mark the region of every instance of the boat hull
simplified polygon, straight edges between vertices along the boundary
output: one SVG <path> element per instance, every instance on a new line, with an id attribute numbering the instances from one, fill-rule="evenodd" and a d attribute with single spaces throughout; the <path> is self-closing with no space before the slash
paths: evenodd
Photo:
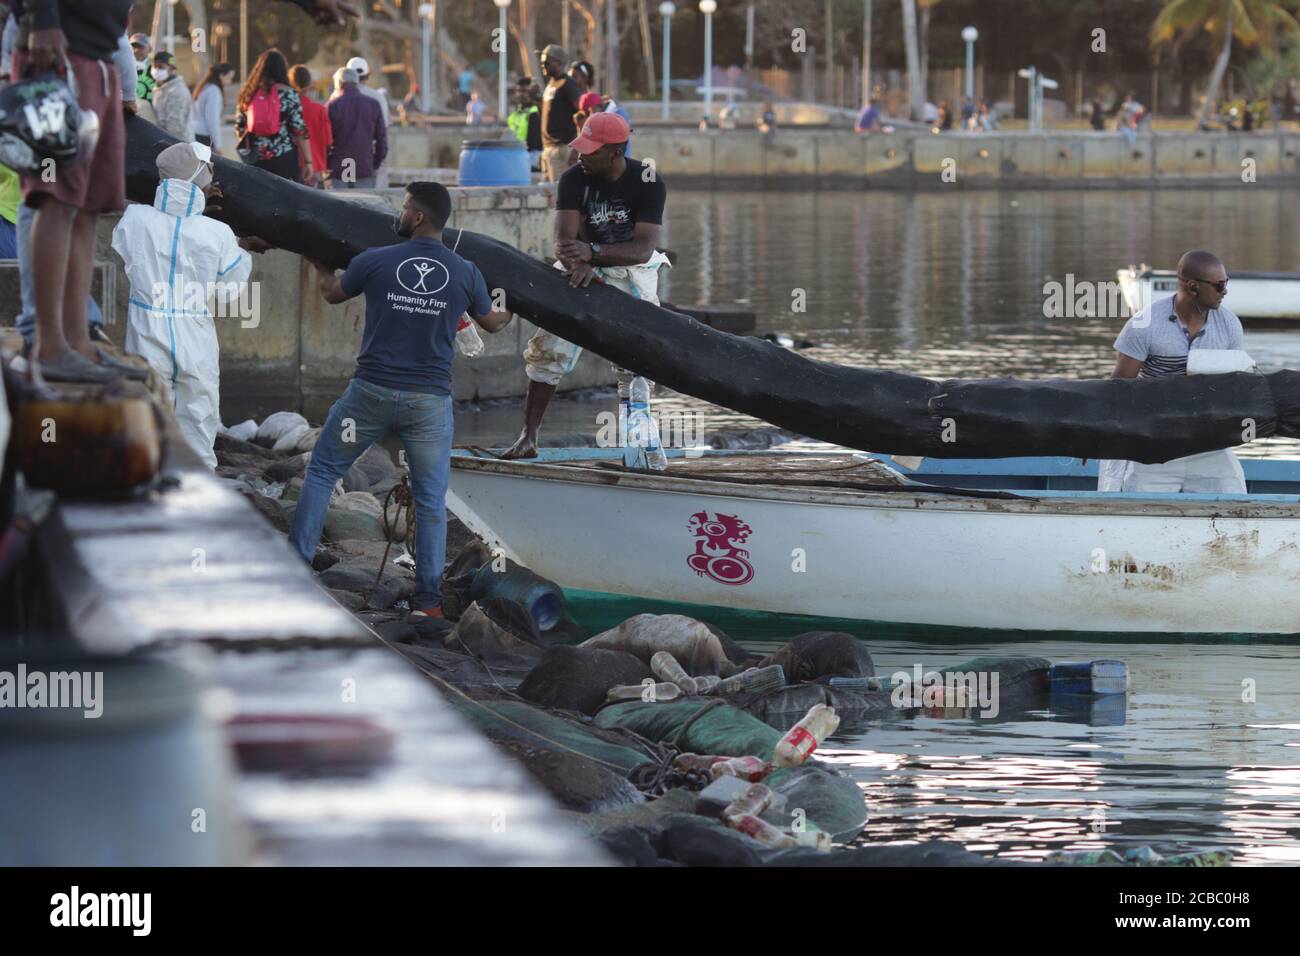
<path id="1" fill-rule="evenodd" d="M 915 491 L 852 493 L 767 486 L 747 487 L 642 474 L 589 474 L 572 467 L 458 461 L 454 463 L 448 506 L 473 530 L 513 559 L 572 590 L 742 611 L 811 616 L 911 626 L 1054 632 L 1248 635 L 1300 633 L 1300 511 L 1294 504 L 1211 501 L 1178 502 L 1079 495 L 1071 497 L 953 497 Z"/>
<path id="2" fill-rule="evenodd" d="M 1276 322 L 1282 325 L 1300 321 L 1300 274 L 1232 273 L 1224 305 L 1241 319 L 1258 323 Z M 1154 301 L 1174 294 L 1177 289 L 1177 278 L 1174 272 L 1161 270 L 1123 269 L 1117 274 L 1123 298 L 1131 315 Z"/>

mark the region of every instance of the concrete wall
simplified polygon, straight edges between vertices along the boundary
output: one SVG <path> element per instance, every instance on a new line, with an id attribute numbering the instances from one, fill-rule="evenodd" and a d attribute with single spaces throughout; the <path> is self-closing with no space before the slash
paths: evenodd
<path id="1" fill-rule="evenodd" d="M 646 124 L 634 132 L 633 155 L 654 159 L 659 170 L 679 186 L 710 188 L 722 186 L 789 188 L 830 187 L 993 188 L 1130 186 L 1148 188 L 1242 183 L 1243 160 L 1254 160 L 1255 182 L 1278 184 L 1300 182 L 1300 133 L 1266 132 L 1247 134 L 1146 133 L 1130 149 L 1119 134 L 1075 131 L 983 134 L 911 132 L 863 135 L 832 128 L 780 128 L 769 140 L 753 129 L 700 132 L 694 129 Z M 393 129 L 394 167 L 456 167 L 465 127 L 445 127 Z M 945 160 L 955 160 L 955 181 L 944 180 Z M 497 131 L 486 127 L 476 138 L 496 138 Z"/>
<path id="2" fill-rule="evenodd" d="M 221 349 L 223 417 L 228 421 L 249 409 L 291 408 L 317 418 L 337 396 L 352 372 L 364 325 L 364 297 L 336 306 L 326 305 L 318 293 L 314 270 L 296 255 L 279 250 L 255 257 L 252 278 L 261 301 L 256 327 L 245 328 L 237 318 L 217 320 Z M 453 188 L 452 225 L 501 239 L 531 255 L 542 256 L 549 246 L 554 204 L 553 184 L 514 188 Z M 521 395 L 526 384 L 520 352 L 535 328 L 519 319 L 495 335 L 483 334 L 487 351 L 473 361 L 457 353 L 454 375 L 456 400 L 481 399 Z M 97 257 L 117 272 L 115 301 L 105 304 L 110 335 L 119 343 L 124 339 L 128 284 L 109 242 L 118 217 L 106 217 L 100 224 Z M 586 353 L 573 373 L 564 379 L 563 391 L 613 384 L 609 363 Z M 397 211 L 403 191 L 395 189 L 347 197 Z"/>

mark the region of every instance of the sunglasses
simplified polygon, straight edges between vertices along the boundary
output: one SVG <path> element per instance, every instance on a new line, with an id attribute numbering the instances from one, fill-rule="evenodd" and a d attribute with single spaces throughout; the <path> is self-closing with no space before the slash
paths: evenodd
<path id="1" fill-rule="evenodd" d="M 1181 278 L 1187 281 L 1201 282 L 1213 288 L 1221 294 L 1226 294 L 1229 279 L 1217 282 L 1197 277 L 1185 276 L 1184 274 Z"/>

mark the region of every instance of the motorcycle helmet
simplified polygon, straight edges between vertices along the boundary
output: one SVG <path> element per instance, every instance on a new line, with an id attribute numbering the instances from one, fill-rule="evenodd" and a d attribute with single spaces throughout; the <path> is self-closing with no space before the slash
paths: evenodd
<path id="1" fill-rule="evenodd" d="M 81 110 L 70 84 L 53 72 L 32 78 L 20 80 L 0 90 L 0 162 L 22 175 L 33 177 L 43 174 L 47 161 L 53 161 L 56 168 L 66 168 L 88 160 L 94 152 L 99 137 L 99 118 L 94 112 Z"/>

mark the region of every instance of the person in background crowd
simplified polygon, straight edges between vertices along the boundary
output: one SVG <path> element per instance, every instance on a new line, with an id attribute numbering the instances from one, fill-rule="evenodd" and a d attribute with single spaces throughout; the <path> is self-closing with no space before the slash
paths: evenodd
<path id="1" fill-rule="evenodd" d="M 859 113 L 855 123 L 855 132 L 860 133 L 879 132 L 881 127 L 879 111 L 873 103 L 867 103 Z"/>
<path id="2" fill-rule="evenodd" d="M 195 105 L 194 125 L 196 141 L 211 147 L 214 153 L 220 153 L 223 147 L 223 131 L 225 107 L 225 90 L 234 80 L 236 72 L 233 66 L 223 63 L 211 66 L 194 93 Z"/>
<path id="3" fill-rule="evenodd" d="M 946 100 L 939 104 L 939 120 L 938 127 L 941 132 L 951 131 L 953 127 L 953 119 L 952 112 Z"/>
<path id="4" fill-rule="evenodd" d="M 327 107 L 309 96 L 313 80 L 311 72 L 304 64 L 294 65 L 290 72 L 291 83 L 301 99 L 304 118 L 307 126 L 313 173 L 309 179 L 304 180 L 305 184 L 313 187 L 324 188 L 329 167 L 328 162 L 329 150 L 333 143 L 332 125 Z"/>
<path id="5" fill-rule="evenodd" d="M 971 97 L 965 95 L 960 112 L 960 121 L 962 129 L 969 129 L 972 117 L 975 115 L 976 109 Z"/>
<path id="6" fill-rule="evenodd" d="M 535 100 L 533 84 L 526 78 L 522 78 L 516 85 L 512 111 L 507 118 L 507 124 L 515 136 L 525 144 L 530 156 L 530 165 L 535 171 L 538 167 L 540 158 L 540 110 Z M 532 141 L 536 135 L 536 150 Z"/>
<path id="7" fill-rule="evenodd" d="M 756 124 L 756 128 L 768 139 L 772 137 L 776 129 L 776 119 L 773 105 L 771 101 L 764 102 L 763 110 Z"/>
<path id="8" fill-rule="evenodd" d="M 1094 98 L 1091 103 L 1090 122 L 1091 128 L 1095 131 L 1104 131 L 1105 125 L 1105 114 L 1100 99 Z"/>
<path id="9" fill-rule="evenodd" d="M 485 105 L 481 99 L 478 91 L 473 91 L 469 102 L 466 107 L 466 125 L 475 126 L 482 125 Z"/>
<path id="10" fill-rule="evenodd" d="M 457 92 L 460 99 L 458 105 L 462 109 L 466 108 L 469 102 L 475 77 L 475 73 L 468 66 L 458 75 L 458 87 Z"/>
<path id="11" fill-rule="evenodd" d="M 571 62 L 567 68 L 567 74 L 577 85 L 580 96 L 595 89 L 595 82 L 594 67 L 587 61 L 578 60 Z"/>
<path id="12" fill-rule="evenodd" d="M 368 62 L 360 57 L 352 57 L 345 66 L 356 71 L 358 78 L 358 88 L 361 93 L 375 99 L 381 109 L 384 126 L 390 125 L 390 112 L 387 94 L 384 90 L 372 87 L 367 82 L 371 72 Z"/>
<path id="13" fill-rule="evenodd" d="M 740 115 L 738 107 L 733 98 L 729 97 L 727 101 L 719 112 L 718 119 L 718 128 L 724 130 L 736 130 L 739 126 L 739 119 Z"/>
<path id="14" fill-rule="evenodd" d="M 17 173 L 7 167 L 0 165 L 0 259 L 16 259 L 18 255 L 17 234 L 18 210 L 21 203 L 21 187 Z"/>
<path id="15" fill-rule="evenodd" d="M 983 131 L 995 131 L 999 129 L 996 113 L 991 107 L 987 100 L 982 100 L 977 114 L 978 128 Z"/>
<path id="16" fill-rule="evenodd" d="M 358 76 L 354 70 L 343 68 L 336 72 L 334 79 L 336 91 L 329 101 L 328 110 L 333 136 L 333 144 L 329 156 L 330 182 L 335 187 L 354 189 L 370 189 L 376 186 L 376 173 L 388 153 L 387 128 L 377 103 L 360 90 Z"/>
<path id="17" fill-rule="evenodd" d="M 423 114 L 421 87 L 417 84 L 413 84 L 401 103 L 399 109 L 403 124 L 407 123 L 410 117 Z"/>
<path id="18" fill-rule="evenodd" d="M 151 75 L 155 84 L 153 103 L 159 127 L 183 142 L 193 142 L 195 138 L 193 114 L 194 103 L 190 91 L 177 71 L 173 55 L 163 50 L 154 55 Z"/>
<path id="19" fill-rule="evenodd" d="M 309 136 L 300 98 L 289 82 L 288 65 L 282 53 L 274 48 L 264 52 L 257 61 L 238 97 L 236 116 L 236 134 L 241 157 L 246 162 L 295 182 L 300 182 L 314 174 L 308 140 Z"/>
<path id="20" fill-rule="evenodd" d="M 569 143 L 577 137 L 577 128 L 574 122 L 574 114 L 579 110 L 579 101 L 583 91 L 578 82 L 563 72 L 568 53 L 557 44 L 550 44 L 540 51 L 541 68 L 548 81 L 542 97 L 541 119 L 542 148 L 541 169 L 544 179 L 556 182 L 574 161 Z"/>
<path id="21" fill-rule="evenodd" d="M 99 0 L 95 4 L 44 0 L 29 2 L 13 58 L 12 75 L 24 76 L 29 66 L 38 74 L 65 66 L 75 81 L 80 108 L 96 115 L 101 129 L 89 161 L 59 169 L 56 176 L 22 177 L 23 201 L 35 210 L 31 233 L 29 270 L 34 284 L 36 328 L 32 352 L 32 376 L 35 381 L 109 382 L 123 375 L 123 365 L 110 358 L 89 336 L 87 308 L 95 261 L 96 226 L 100 215 L 123 211 L 126 205 L 124 108 L 120 74 L 113 67 L 121 38 L 127 29 L 132 0 Z"/>
<path id="22" fill-rule="evenodd" d="M 395 227 L 400 242 L 360 252 L 340 276 L 324 264 L 314 263 L 323 299 L 335 305 L 364 294 L 365 322 L 355 375 L 326 418 L 311 456 L 289 537 L 290 544 L 307 563 L 316 553 L 335 484 L 372 443 L 394 434 L 404 447 L 416 517 L 416 587 L 410 602 L 412 619 L 443 618 L 440 580 L 444 571 L 446 544 L 446 499 L 453 437 L 452 388 L 454 341 L 460 319 L 467 314 L 487 332 L 497 332 L 512 320 L 511 312 L 495 312 L 483 277 L 475 265 L 459 257 L 441 238 L 452 207 L 448 189 L 437 183 L 419 182 L 410 184 Z"/>
<path id="23" fill-rule="evenodd" d="M 142 33 L 135 33 L 130 36 L 129 40 L 135 59 L 135 65 L 137 76 L 137 99 L 147 102 L 152 104 L 152 95 L 155 84 L 151 74 L 151 53 L 152 47 L 149 35 Z"/>
<path id="24" fill-rule="evenodd" d="M 193 451 L 212 469 L 218 465 L 213 445 L 221 423 L 219 405 L 219 349 L 215 324 L 206 299 L 188 294 L 190 288 L 211 289 L 220 314 L 225 314 L 225 304 L 238 301 L 251 272 L 250 240 L 239 241 L 228 225 L 204 214 L 206 201 L 217 194 L 210 147 L 196 143 L 176 143 L 159 153 L 156 162 L 159 180 L 153 204 L 131 203 L 112 233 L 112 248 L 121 257 L 130 286 L 125 351 L 143 357 L 160 381 L 166 382 L 178 427 Z"/>

